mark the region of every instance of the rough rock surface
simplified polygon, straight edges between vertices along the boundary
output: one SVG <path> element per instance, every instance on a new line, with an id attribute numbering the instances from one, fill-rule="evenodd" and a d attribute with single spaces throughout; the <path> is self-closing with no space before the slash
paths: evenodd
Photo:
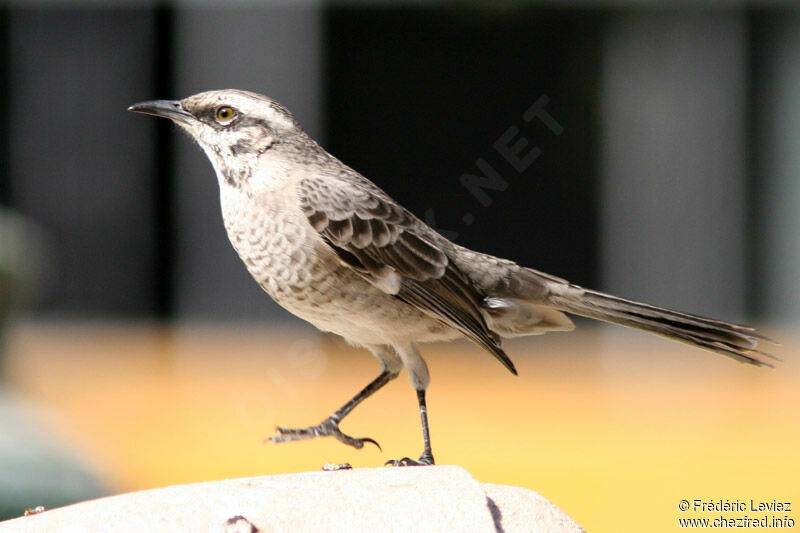
<path id="1" fill-rule="evenodd" d="M 521 488 L 479 483 L 465 469 L 455 466 L 436 466 L 345 470 L 330 472 L 308 472 L 190 484 L 143 491 L 93 500 L 0 523 L 0 533 L 23 531 L 50 532 L 157 532 L 168 531 L 261 532 L 284 531 L 473 531 L 477 532 L 520 531 L 573 532 L 582 530 L 569 516 L 537 493 Z"/>

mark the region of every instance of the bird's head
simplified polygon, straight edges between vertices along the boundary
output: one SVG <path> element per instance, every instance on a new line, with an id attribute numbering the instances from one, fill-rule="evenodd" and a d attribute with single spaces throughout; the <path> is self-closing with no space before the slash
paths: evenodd
<path id="1" fill-rule="evenodd" d="M 200 93 L 181 100 L 157 100 L 138 103 L 128 107 L 129 111 L 169 118 L 196 140 L 208 156 L 220 178 L 230 185 L 237 186 L 250 178 L 258 158 L 277 143 L 300 136 L 305 137 L 305 133 L 290 112 L 278 103 L 264 96 L 252 92 L 237 90 L 218 90 Z"/>

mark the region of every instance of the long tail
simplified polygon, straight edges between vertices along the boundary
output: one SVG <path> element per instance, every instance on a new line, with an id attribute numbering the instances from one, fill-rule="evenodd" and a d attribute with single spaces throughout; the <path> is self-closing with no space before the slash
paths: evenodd
<path id="1" fill-rule="evenodd" d="M 774 366 L 757 356 L 778 359 L 768 354 L 755 349 L 759 341 L 773 341 L 757 333 L 750 327 L 658 307 L 586 289 L 570 284 L 565 290 L 550 294 L 548 300 L 561 310 L 587 317 L 647 331 L 722 354 L 741 362 L 759 366 Z"/>

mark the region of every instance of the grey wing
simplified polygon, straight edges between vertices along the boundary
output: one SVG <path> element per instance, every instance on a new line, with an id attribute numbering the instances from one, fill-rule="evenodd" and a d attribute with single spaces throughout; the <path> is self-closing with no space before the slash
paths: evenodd
<path id="1" fill-rule="evenodd" d="M 298 187 L 299 205 L 309 222 L 337 254 L 342 261 L 378 288 L 417 308 L 458 331 L 488 351 L 516 375 L 514 365 L 501 348 L 498 337 L 490 331 L 479 309 L 480 303 L 484 297 L 440 247 L 432 230 L 426 226 L 372 183 L 357 174 L 311 176 L 300 181 Z"/>

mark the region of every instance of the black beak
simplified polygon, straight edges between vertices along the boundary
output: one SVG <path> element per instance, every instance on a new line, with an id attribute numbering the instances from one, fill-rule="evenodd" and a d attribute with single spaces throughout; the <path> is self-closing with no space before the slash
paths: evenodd
<path id="1" fill-rule="evenodd" d="M 179 101 L 175 100 L 156 100 L 137 103 L 127 108 L 128 111 L 146 114 L 161 117 L 168 118 L 174 121 L 187 123 L 196 118 L 193 115 L 184 109 Z"/>

